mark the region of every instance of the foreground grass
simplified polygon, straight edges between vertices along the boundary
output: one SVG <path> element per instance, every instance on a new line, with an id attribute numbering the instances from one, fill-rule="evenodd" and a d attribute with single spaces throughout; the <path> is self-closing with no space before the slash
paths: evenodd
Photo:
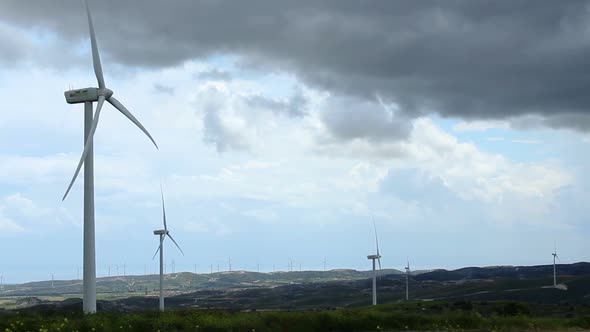
<path id="1" fill-rule="evenodd" d="M 527 304 L 509 303 L 496 303 L 485 308 L 462 302 L 459 306 L 446 303 L 405 303 L 383 305 L 367 308 L 296 312 L 233 312 L 218 310 L 177 310 L 164 313 L 152 312 L 118 313 L 108 312 L 85 316 L 78 312 L 20 312 L 4 313 L 0 315 L 0 332 L 33 331 L 37 332 L 54 331 L 237 331 L 287 331 L 292 332 L 307 331 L 393 331 L 416 330 L 447 331 L 482 330 L 486 331 L 559 330 L 571 330 L 590 329 L 590 315 L 583 311 L 567 317 L 534 316 Z"/>

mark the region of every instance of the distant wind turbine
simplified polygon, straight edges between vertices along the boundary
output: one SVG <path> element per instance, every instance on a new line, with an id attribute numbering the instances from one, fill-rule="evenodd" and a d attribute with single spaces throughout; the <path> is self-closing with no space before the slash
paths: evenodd
<path id="1" fill-rule="evenodd" d="M 65 91 L 64 93 L 67 103 L 71 104 L 84 103 L 85 117 L 84 124 L 85 140 L 83 152 L 73 177 L 62 199 L 65 200 L 77 177 L 84 164 L 84 187 L 83 268 L 83 313 L 96 313 L 96 269 L 95 246 L 94 199 L 93 143 L 93 137 L 97 127 L 101 110 L 105 100 L 113 106 L 144 132 L 157 148 L 157 144 L 149 133 L 137 119 L 118 100 L 113 97 L 113 91 L 106 87 L 91 15 L 87 1 L 85 1 L 86 11 L 88 20 L 93 62 L 94 71 L 98 82 L 99 88 L 94 87 Z M 97 102 L 96 111 L 93 115 L 93 102 Z"/>
<path id="2" fill-rule="evenodd" d="M 557 283 L 556 274 L 556 258 L 559 262 L 561 260 L 557 254 L 557 250 L 555 245 L 554 248 L 554 252 L 552 253 L 553 259 L 553 287 L 560 290 L 566 291 L 568 290 L 568 286 L 567 285 L 562 283 L 560 284 Z"/>
<path id="3" fill-rule="evenodd" d="M 184 255 L 183 251 L 178 244 L 173 238 L 170 234 L 167 227 L 165 206 L 163 192 L 161 187 L 161 195 L 162 209 L 163 221 L 164 229 L 158 230 L 153 231 L 154 235 L 159 235 L 159 245 L 152 259 L 153 260 L 159 252 L 160 254 L 160 275 L 159 279 L 160 283 L 159 294 L 159 310 L 164 312 L 164 304 L 163 283 L 164 267 L 163 246 L 163 242 L 166 236 L 172 241 L 182 254 Z"/>
<path id="4" fill-rule="evenodd" d="M 376 305 L 377 303 L 377 292 L 376 279 L 377 275 L 376 268 L 376 262 L 377 260 L 379 266 L 379 270 L 381 270 L 381 265 L 380 258 L 382 257 L 379 252 L 379 249 L 377 233 L 375 221 L 373 220 L 374 231 L 375 235 L 376 250 L 376 254 L 367 256 L 367 259 L 372 260 L 373 279 L 372 280 L 372 305 Z"/>
<path id="5" fill-rule="evenodd" d="M 556 245 L 554 245 L 554 252 L 552 253 L 553 259 L 553 286 L 556 287 L 557 287 L 556 276 L 556 257 L 558 261 L 559 260 L 559 256 L 557 254 Z"/>
<path id="6" fill-rule="evenodd" d="M 410 270 L 409 259 L 405 268 L 406 286 L 406 300 L 409 300 L 409 276 Z"/>

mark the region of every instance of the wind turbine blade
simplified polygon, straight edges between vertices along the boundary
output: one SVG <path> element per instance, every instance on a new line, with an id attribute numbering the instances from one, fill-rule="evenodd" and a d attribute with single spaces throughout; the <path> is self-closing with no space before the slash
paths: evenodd
<path id="1" fill-rule="evenodd" d="M 380 255 L 379 250 L 378 240 L 376 226 L 374 219 L 373 217 L 373 222 L 375 237 L 376 245 L 377 255 Z"/>
<path id="2" fill-rule="evenodd" d="M 381 265 L 380 258 L 378 258 L 379 271 L 380 269 L 381 271 Z"/>
<path id="3" fill-rule="evenodd" d="M 158 247 L 155 253 L 152 258 L 153 261 L 154 259 L 158 253 L 160 249 L 160 245 L 158 245 Z"/>
<path id="4" fill-rule="evenodd" d="M 86 0 L 85 2 L 88 19 L 91 43 L 93 62 L 94 69 L 98 84 L 101 89 L 105 88 L 105 85 L 100 58 L 94 29 L 92 19 L 88 5 L 88 1 Z"/>
<path id="5" fill-rule="evenodd" d="M 96 110 L 93 121 L 91 125 L 90 131 L 85 143 L 85 146 L 81 157 L 75 172 L 71 181 L 62 199 L 62 202 L 66 198 L 74 183 L 79 173 L 89 151 L 93 143 L 93 137 L 96 130 L 99 119 L 100 112 L 105 99 L 104 95 L 100 95 L 98 100 L 98 104 Z"/>
<path id="6" fill-rule="evenodd" d="M 121 104 L 118 100 L 111 96 L 108 100 L 109 104 L 110 103 L 124 115 L 132 122 L 141 130 L 145 133 L 155 146 L 159 150 L 158 146 L 155 141 L 150 134 L 138 120 Z"/>
<path id="7" fill-rule="evenodd" d="M 166 216 L 165 205 L 163 193 L 162 184 L 161 186 L 161 194 L 162 208 L 163 218 L 164 230 L 168 231 L 167 230 Z"/>
<path id="8" fill-rule="evenodd" d="M 169 233 L 165 234 L 169 237 L 180 251 L 184 257 L 184 253 L 180 247 L 177 243 Z"/>

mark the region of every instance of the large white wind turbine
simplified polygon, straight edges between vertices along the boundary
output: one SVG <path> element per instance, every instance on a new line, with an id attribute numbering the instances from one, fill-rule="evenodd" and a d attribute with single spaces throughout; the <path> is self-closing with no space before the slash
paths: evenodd
<path id="1" fill-rule="evenodd" d="M 183 251 L 177 243 L 170 234 L 167 228 L 165 207 L 163 191 L 161 187 L 161 199 L 162 205 L 163 221 L 164 229 L 156 230 L 153 231 L 154 235 L 159 235 L 159 245 L 152 259 L 153 260 L 159 252 L 160 254 L 160 272 L 159 279 L 160 283 L 159 294 L 159 310 L 164 312 L 164 304 L 163 283 L 164 267 L 163 246 L 163 242 L 166 236 L 170 238 L 182 254 L 184 255 Z"/>
<path id="2" fill-rule="evenodd" d="M 368 255 L 367 258 L 372 261 L 373 278 L 372 281 L 372 305 L 376 305 L 377 303 L 377 297 L 376 276 L 377 278 L 376 266 L 375 261 L 377 260 L 379 266 L 379 270 L 381 270 L 381 265 L 380 258 L 382 257 L 379 252 L 378 240 L 376 226 L 374 221 L 373 219 L 373 223 L 375 235 L 376 250 L 376 254 L 372 255 Z"/>
<path id="3" fill-rule="evenodd" d="M 66 198 L 84 163 L 84 201 L 83 280 L 83 312 L 88 313 L 96 313 L 96 280 L 95 247 L 94 205 L 93 152 L 93 136 L 96 130 L 101 110 L 105 100 L 113 106 L 144 132 L 157 148 L 157 144 L 149 133 L 143 126 L 118 100 L 113 97 L 113 91 L 106 88 L 96 39 L 91 16 L 87 1 L 85 1 L 86 11 L 88 20 L 94 71 L 98 82 L 99 88 L 92 87 L 74 90 L 65 91 L 65 97 L 68 104 L 84 103 L 85 116 L 84 123 L 84 129 L 85 143 L 83 152 L 75 172 L 62 200 Z M 97 102 L 96 111 L 93 115 L 93 102 Z"/>

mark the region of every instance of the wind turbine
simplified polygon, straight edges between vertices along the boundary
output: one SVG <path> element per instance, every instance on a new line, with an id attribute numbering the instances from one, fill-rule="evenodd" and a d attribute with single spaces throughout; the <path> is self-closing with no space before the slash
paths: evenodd
<path id="1" fill-rule="evenodd" d="M 406 280 L 406 300 L 409 300 L 409 275 L 410 271 L 409 260 L 407 260 L 407 264 L 405 268 Z"/>
<path id="2" fill-rule="evenodd" d="M 159 294 L 159 310 L 164 312 L 164 304 L 163 283 L 164 267 L 163 246 L 163 242 L 166 236 L 170 238 L 182 254 L 184 255 L 182 250 L 177 243 L 170 234 L 167 228 L 165 207 L 163 191 L 161 187 L 161 197 L 162 205 L 163 221 L 164 229 L 158 230 L 153 231 L 154 235 L 159 235 L 159 245 L 152 259 L 153 260 L 159 252 L 160 254 L 160 272 L 159 279 L 160 283 Z"/>
<path id="3" fill-rule="evenodd" d="M 552 253 L 553 259 L 553 286 L 557 288 L 556 277 L 556 257 L 559 261 L 559 256 L 557 255 L 556 246 L 554 246 L 554 252 Z"/>
<path id="4" fill-rule="evenodd" d="M 382 257 L 379 252 L 378 240 L 376 226 L 374 220 L 373 221 L 374 230 L 375 236 L 376 250 L 376 254 L 367 256 L 367 259 L 372 260 L 373 279 L 372 282 L 372 305 L 376 305 L 377 303 L 377 297 L 376 276 L 377 278 L 376 266 L 375 261 L 377 260 L 379 266 L 379 270 L 381 270 L 381 265 L 380 258 Z"/>
<path id="5" fill-rule="evenodd" d="M 149 133 L 137 119 L 118 100 L 113 97 L 113 91 L 106 87 L 96 39 L 90 11 L 86 0 L 85 4 L 88 21 L 92 53 L 94 72 L 98 82 L 99 88 L 92 87 L 65 91 L 64 95 L 67 103 L 72 104 L 84 103 L 84 134 L 85 140 L 83 152 L 73 177 L 62 199 L 65 200 L 77 177 L 84 164 L 84 208 L 83 253 L 83 313 L 96 313 L 96 270 L 95 245 L 94 198 L 93 144 L 93 137 L 96 130 L 101 110 L 105 100 L 113 106 L 144 132 L 157 148 L 157 144 Z M 93 102 L 97 102 L 96 111 L 93 115 Z"/>

